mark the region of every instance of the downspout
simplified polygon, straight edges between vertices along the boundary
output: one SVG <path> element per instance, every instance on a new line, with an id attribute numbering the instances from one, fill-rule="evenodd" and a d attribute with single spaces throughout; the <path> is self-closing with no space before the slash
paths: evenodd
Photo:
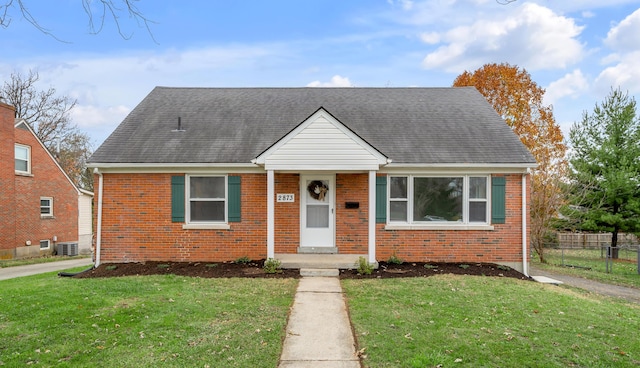
<path id="1" fill-rule="evenodd" d="M 528 172 L 522 175 L 522 254 L 523 258 L 522 262 L 523 270 L 523 274 L 528 277 L 529 277 L 527 257 L 527 202 L 527 197 L 526 195 L 527 191 L 527 187 L 526 185 Z"/>
<path id="2" fill-rule="evenodd" d="M 93 173 L 99 175 L 99 179 L 98 204 L 97 214 L 96 241 L 96 248 L 95 267 L 98 267 L 100 265 L 101 245 L 102 220 L 103 191 L 103 176 L 100 172 L 98 168 L 95 168 Z"/>

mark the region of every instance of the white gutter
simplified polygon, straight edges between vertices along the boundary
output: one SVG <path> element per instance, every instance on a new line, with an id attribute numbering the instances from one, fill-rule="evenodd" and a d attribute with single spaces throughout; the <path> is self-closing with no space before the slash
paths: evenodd
<path id="1" fill-rule="evenodd" d="M 101 245 L 102 216 L 103 194 L 103 176 L 100 172 L 98 168 L 94 168 L 94 174 L 98 174 L 99 178 L 98 204 L 97 215 L 96 244 L 96 248 L 95 267 L 98 267 L 100 265 Z"/>
<path id="2" fill-rule="evenodd" d="M 527 204 L 527 199 L 526 195 L 527 189 L 526 183 L 528 174 L 522 174 L 522 254 L 523 258 L 522 262 L 523 270 L 523 274 L 528 277 L 529 276 L 527 258 Z"/>

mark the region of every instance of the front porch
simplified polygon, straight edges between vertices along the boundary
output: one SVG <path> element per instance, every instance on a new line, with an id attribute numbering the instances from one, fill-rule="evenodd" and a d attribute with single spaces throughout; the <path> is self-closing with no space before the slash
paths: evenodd
<path id="1" fill-rule="evenodd" d="M 285 269 L 356 269 L 360 257 L 368 258 L 368 254 L 292 254 L 276 253 L 274 258 L 281 262 L 281 267 Z M 374 268 L 378 268 L 378 263 L 374 261 Z"/>

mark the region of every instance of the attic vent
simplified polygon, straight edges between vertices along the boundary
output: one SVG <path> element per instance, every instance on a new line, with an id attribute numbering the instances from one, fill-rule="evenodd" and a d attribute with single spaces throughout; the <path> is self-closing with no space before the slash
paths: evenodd
<path id="1" fill-rule="evenodd" d="M 172 132 L 182 132 L 186 131 L 182 128 L 181 120 L 181 117 L 178 117 L 178 125 L 177 129 L 172 130 Z"/>
<path id="2" fill-rule="evenodd" d="M 58 243 L 57 246 L 57 254 L 61 256 L 77 256 L 78 254 L 78 243 Z"/>

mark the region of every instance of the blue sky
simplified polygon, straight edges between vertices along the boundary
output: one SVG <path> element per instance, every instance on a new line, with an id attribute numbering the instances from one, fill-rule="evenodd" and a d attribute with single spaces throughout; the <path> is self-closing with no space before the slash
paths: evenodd
<path id="1" fill-rule="evenodd" d="M 78 104 L 72 114 L 74 123 L 89 135 L 96 149 L 133 108 L 156 86 L 255 87 L 353 86 L 358 87 L 431 87 L 450 86 L 457 75 L 466 70 L 472 71 L 487 63 L 508 63 L 527 69 L 534 81 L 547 90 L 545 103 L 553 105 L 556 119 L 566 134 L 572 124 L 605 98 L 612 87 L 627 91 L 638 100 L 640 96 L 640 1 L 618 0 L 550 0 L 516 1 L 504 6 L 495 0 L 376 0 L 190 1 L 140 0 L 135 4 L 150 21 L 151 35 L 125 14 L 120 20 L 121 29 L 129 38 L 121 38 L 112 19 L 106 19 L 103 30 L 97 35 L 89 34 L 88 19 L 79 0 L 36 1 L 22 0 L 34 17 L 59 40 L 40 32 L 9 8 L 13 18 L 8 28 L 0 28 L 0 81 L 6 81 L 13 71 L 37 70 L 41 76 L 40 89 L 55 87 L 59 93 L 78 99 Z"/>

